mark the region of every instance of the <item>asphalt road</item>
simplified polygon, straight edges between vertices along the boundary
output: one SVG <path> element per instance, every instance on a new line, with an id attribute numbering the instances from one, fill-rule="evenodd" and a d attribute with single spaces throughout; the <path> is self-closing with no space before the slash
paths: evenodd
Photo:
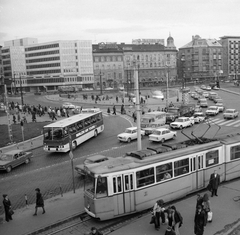
<path id="1" fill-rule="evenodd" d="M 24 195 L 27 194 L 29 203 L 34 203 L 35 199 L 35 194 L 34 189 L 38 187 L 41 188 L 45 198 L 51 197 L 56 194 L 60 194 L 60 187 L 63 193 L 65 192 L 73 190 L 72 175 L 70 160 L 68 154 L 54 153 L 50 154 L 43 152 L 42 148 L 37 148 L 39 149 L 33 150 L 34 158 L 31 164 L 22 166 L 15 169 L 10 174 L 0 173 L 0 190 L 2 193 L 6 193 L 10 196 L 14 209 L 24 206 Z M 96 153 L 100 153 L 104 155 L 116 157 L 137 149 L 137 145 L 136 141 L 129 144 L 121 143 L 118 142 L 116 136 L 131 124 L 120 116 L 110 116 L 104 118 L 105 127 L 105 131 L 96 138 L 91 139 L 80 146 L 74 151 L 74 165 L 81 164 L 87 156 Z M 230 133 L 237 133 L 239 129 L 233 126 L 229 126 L 221 125 L 220 130 L 218 125 L 211 125 L 211 128 L 207 131 L 209 126 L 205 124 L 195 125 L 191 128 L 184 129 L 184 133 L 191 138 L 193 138 L 191 132 L 197 136 L 201 136 L 206 132 L 205 137 L 212 138 L 216 135 L 217 137 L 221 136 L 225 136 Z M 231 108 L 236 108 L 240 111 L 239 97 L 228 93 L 219 91 L 218 92 L 225 102 L 226 107 Z M 45 100 L 44 97 L 38 97 L 35 101 L 32 96 L 26 96 L 25 99 L 30 104 L 34 104 L 51 105 L 50 102 Z M 155 146 L 160 144 L 149 142 L 146 136 L 142 141 L 142 147 L 145 148 L 148 146 Z M 179 131 L 178 132 L 178 137 L 171 142 L 177 142 L 186 140 L 188 138 Z M 81 187 L 82 182 L 76 173 L 74 172 L 75 187 L 77 188 Z M 222 114 L 219 114 L 216 118 L 222 119 Z M 213 104 L 213 102 L 209 100 L 209 105 Z M 55 102 L 56 106 L 61 104 Z"/>

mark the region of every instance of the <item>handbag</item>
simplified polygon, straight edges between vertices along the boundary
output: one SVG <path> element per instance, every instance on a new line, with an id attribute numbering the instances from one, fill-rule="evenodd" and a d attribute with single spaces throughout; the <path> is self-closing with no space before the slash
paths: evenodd
<path id="1" fill-rule="evenodd" d="M 213 212 L 211 211 L 210 210 L 207 214 L 207 220 L 208 222 L 212 222 Z"/>
<path id="2" fill-rule="evenodd" d="M 155 222 L 156 217 L 153 215 L 151 218 L 150 224 L 154 224 Z"/>
<path id="3" fill-rule="evenodd" d="M 12 215 L 14 214 L 14 211 L 11 209 L 9 209 L 9 214 Z"/>

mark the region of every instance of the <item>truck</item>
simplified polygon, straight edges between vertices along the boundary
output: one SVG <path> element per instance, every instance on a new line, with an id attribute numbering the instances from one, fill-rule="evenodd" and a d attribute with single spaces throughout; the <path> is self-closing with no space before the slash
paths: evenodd
<path id="1" fill-rule="evenodd" d="M 166 115 L 166 123 L 170 123 L 176 119 L 176 118 L 186 116 L 184 117 L 189 117 L 193 116 L 195 109 L 195 104 L 181 104 L 183 105 L 168 107 L 167 111 L 168 115 Z"/>

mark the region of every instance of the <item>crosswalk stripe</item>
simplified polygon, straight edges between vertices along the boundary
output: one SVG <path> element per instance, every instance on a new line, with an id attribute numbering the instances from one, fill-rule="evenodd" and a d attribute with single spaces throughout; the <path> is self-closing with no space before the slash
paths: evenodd
<path id="1" fill-rule="evenodd" d="M 236 124 L 240 122 L 240 120 L 236 120 L 238 121 L 231 122 L 231 123 L 227 125 L 225 126 L 230 126 Z"/>
<path id="2" fill-rule="evenodd" d="M 229 123 L 233 121 L 232 120 L 228 120 L 228 121 L 223 120 L 223 122 L 217 125 L 224 125 Z"/>
<path id="3" fill-rule="evenodd" d="M 234 127 L 239 127 L 240 125 L 239 123 L 238 125 L 234 125 Z"/>

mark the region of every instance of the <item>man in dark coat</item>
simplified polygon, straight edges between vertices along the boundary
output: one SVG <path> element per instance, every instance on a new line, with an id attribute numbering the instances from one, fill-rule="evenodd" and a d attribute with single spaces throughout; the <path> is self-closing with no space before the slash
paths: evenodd
<path id="1" fill-rule="evenodd" d="M 11 207 L 11 203 L 8 197 L 8 195 L 4 194 L 3 197 L 3 199 L 4 197 L 3 202 L 5 213 L 5 219 L 8 223 L 10 219 L 11 221 L 12 219 L 12 214 L 10 213 Z"/>
<path id="2" fill-rule="evenodd" d="M 36 193 L 36 200 L 35 213 L 32 215 L 36 216 L 37 214 L 38 207 L 42 207 L 43 211 L 42 214 L 45 214 L 44 203 L 44 202 L 41 192 L 40 194 L 40 189 L 38 188 L 35 189 Z"/>
<path id="3" fill-rule="evenodd" d="M 113 107 L 113 114 L 116 115 L 116 108 L 114 104 Z"/>
<path id="4" fill-rule="evenodd" d="M 209 183 L 212 194 L 211 197 L 213 197 L 213 195 L 218 196 L 217 192 L 219 184 L 220 184 L 220 177 L 216 170 L 215 169 L 213 174 L 211 174 Z"/>
<path id="5" fill-rule="evenodd" d="M 200 205 L 198 205 L 197 210 L 195 214 L 194 223 L 194 233 L 197 235 L 203 235 L 204 231 L 204 227 L 206 226 L 206 214 L 202 208 L 202 206 Z"/>

